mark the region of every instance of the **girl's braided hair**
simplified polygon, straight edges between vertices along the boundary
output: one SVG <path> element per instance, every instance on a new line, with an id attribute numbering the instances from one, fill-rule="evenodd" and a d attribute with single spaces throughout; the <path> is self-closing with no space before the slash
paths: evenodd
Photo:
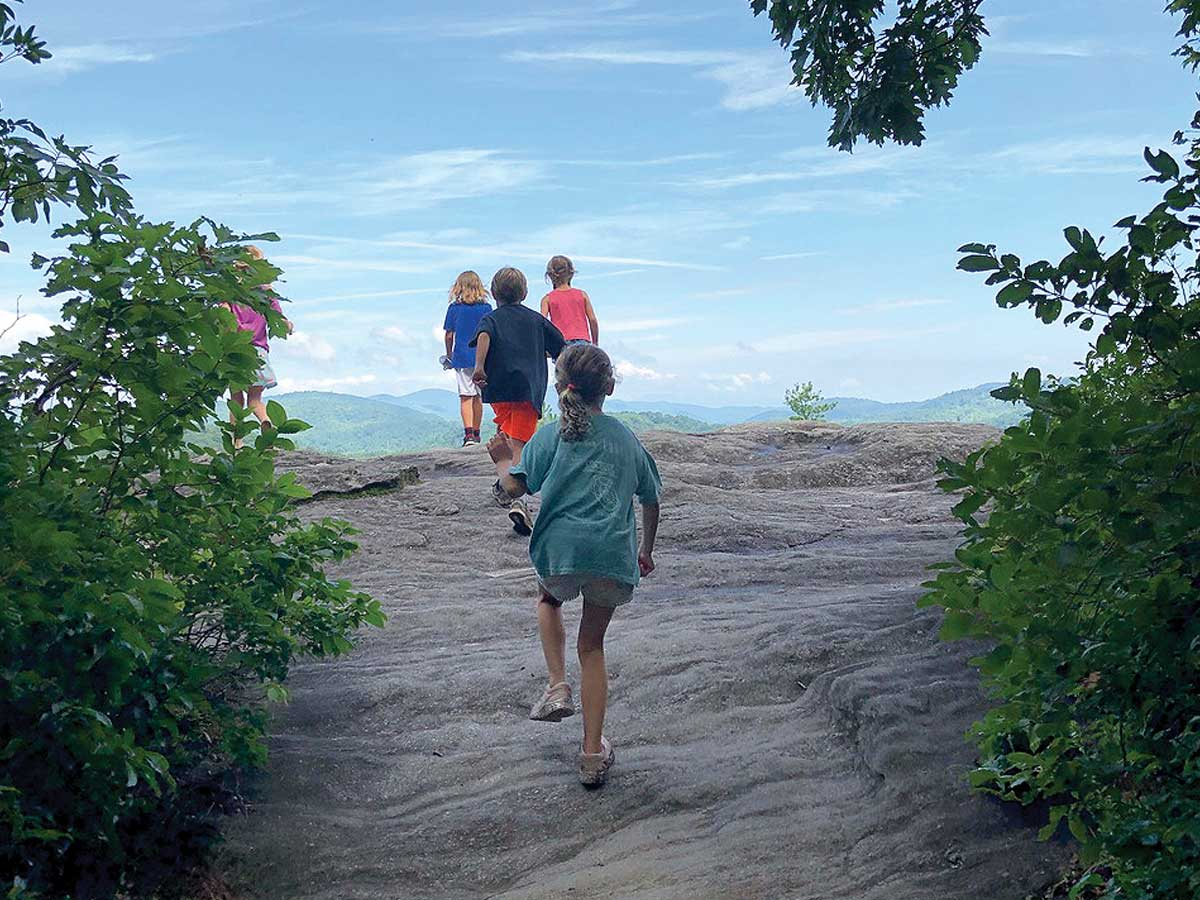
<path id="1" fill-rule="evenodd" d="M 575 270 L 572 262 L 568 257 L 561 255 L 555 255 L 548 262 L 545 275 L 555 289 L 559 288 L 570 283 L 575 274 Z"/>
<path id="2" fill-rule="evenodd" d="M 564 349 L 557 359 L 555 384 L 559 395 L 560 414 L 560 435 L 562 440 L 572 442 L 582 440 L 589 431 L 591 417 L 588 408 L 598 404 L 609 394 L 615 382 L 613 366 L 608 355 L 594 344 L 575 344 Z"/>

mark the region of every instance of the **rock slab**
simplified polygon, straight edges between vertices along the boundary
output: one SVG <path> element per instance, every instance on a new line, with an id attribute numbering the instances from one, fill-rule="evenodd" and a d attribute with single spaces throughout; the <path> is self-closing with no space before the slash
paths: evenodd
<path id="1" fill-rule="evenodd" d="M 619 754 L 608 787 L 588 793 L 575 780 L 580 718 L 553 725 L 526 720 L 544 682 L 526 547 L 490 502 L 491 463 L 480 448 L 370 461 L 338 461 L 298 453 L 288 464 L 322 494 L 304 514 L 344 517 L 360 528 L 361 553 L 337 571 L 381 599 L 390 617 L 387 629 L 364 634 L 360 649 L 341 662 L 300 664 L 291 679 L 292 703 L 275 717 L 271 763 L 247 815 L 232 821 L 221 865 L 247 898 L 557 899 L 1019 900 L 1053 879 L 1065 865 L 1063 848 L 1039 843 L 1013 810 L 971 795 L 964 782 L 974 754 L 962 735 L 985 706 L 967 648 L 938 642 L 939 613 L 914 609 L 929 564 L 949 557 L 958 538 L 948 499 L 931 482 L 939 456 L 962 456 L 996 435 L 987 427 L 952 425 L 838 426 L 800 423 L 743 426 L 708 435 L 657 434 L 645 438 L 665 477 L 658 570 L 614 619 L 607 648 L 612 681 L 607 730 Z M 415 467 L 421 480 L 396 492 L 356 491 Z"/>

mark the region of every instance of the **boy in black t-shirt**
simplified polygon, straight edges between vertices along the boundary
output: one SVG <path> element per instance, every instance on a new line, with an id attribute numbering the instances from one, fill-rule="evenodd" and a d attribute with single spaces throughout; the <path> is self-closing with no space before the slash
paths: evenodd
<path id="1" fill-rule="evenodd" d="M 471 345 L 477 349 L 473 381 L 482 388 L 483 401 L 492 405 L 499 432 L 487 445 L 501 478 L 520 460 L 523 448 L 536 431 L 547 391 L 547 356 L 556 360 L 565 343 L 562 333 L 542 315 L 522 305 L 528 291 L 526 277 L 516 268 L 503 268 L 495 274 L 490 289 L 498 307 L 482 319 Z M 527 536 L 532 532 L 532 518 L 524 502 L 511 500 L 497 483 L 493 490 L 497 503 L 509 509 L 514 531 Z"/>

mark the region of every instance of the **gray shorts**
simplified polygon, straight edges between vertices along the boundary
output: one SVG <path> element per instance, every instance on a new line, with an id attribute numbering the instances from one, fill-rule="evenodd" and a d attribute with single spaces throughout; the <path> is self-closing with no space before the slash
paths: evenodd
<path id="1" fill-rule="evenodd" d="M 539 576 L 539 584 L 544 594 L 558 605 L 576 598 L 582 593 L 584 603 L 605 607 L 615 608 L 631 602 L 634 589 L 633 585 L 608 578 L 585 575 L 569 575 Z"/>

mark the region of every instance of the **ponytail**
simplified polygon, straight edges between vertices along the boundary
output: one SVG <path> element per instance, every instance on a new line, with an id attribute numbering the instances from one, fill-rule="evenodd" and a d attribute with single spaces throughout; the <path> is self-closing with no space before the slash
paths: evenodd
<path id="1" fill-rule="evenodd" d="M 591 422 L 590 408 L 597 405 L 609 394 L 614 383 L 614 376 L 611 360 L 605 352 L 593 344 L 578 344 L 567 347 L 559 356 L 556 367 L 556 387 L 559 396 L 560 414 L 560 435 L 562 440 L 570 442 L 580 441 L 588 434 Z"/>

